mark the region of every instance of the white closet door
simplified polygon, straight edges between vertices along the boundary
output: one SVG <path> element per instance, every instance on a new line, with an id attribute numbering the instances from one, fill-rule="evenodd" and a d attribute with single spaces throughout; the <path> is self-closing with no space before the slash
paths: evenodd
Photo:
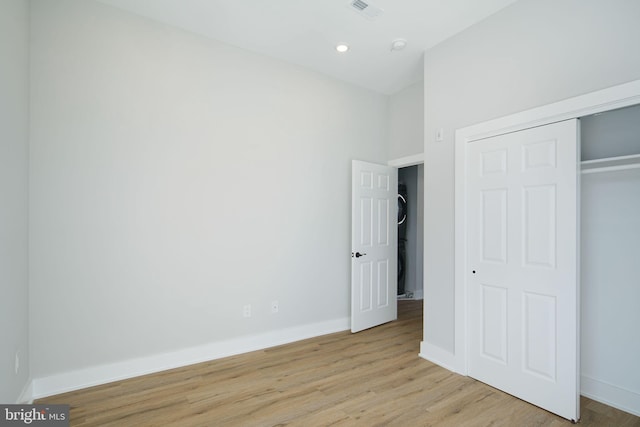
<path id="1" fill-rule="evenodd" d="M 468 291 L 469 375 L 477 379 L 568 419 L 579 419 L 578 354 L 577 206 L 578 162 L 577 148 L 578 120 L 570 120 L 473 142 L 468 146 L 467 169 Z"/>

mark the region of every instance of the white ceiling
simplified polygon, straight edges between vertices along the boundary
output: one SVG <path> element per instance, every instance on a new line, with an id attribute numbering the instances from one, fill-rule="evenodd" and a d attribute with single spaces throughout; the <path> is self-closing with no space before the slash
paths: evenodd
<path id="1" fill-rule="evenodd" d="M 516 1 L 512 0 L 365 0 L 369 5 L 383 9 L 383 13 L 371 21 L 353 10 L 348 0 L 98 0 L 122 9 L 239 47 L 287 61 L 384 94 L 392 94 L 422 79 L 424 51 Z M 391 43 L 396 37 L 408 40 L 408 46 L 402 51 L 390 51 Z M 334 46 L 340 42 L 348 44 L 351 48 L 346 54 L 337 54 Z"/>

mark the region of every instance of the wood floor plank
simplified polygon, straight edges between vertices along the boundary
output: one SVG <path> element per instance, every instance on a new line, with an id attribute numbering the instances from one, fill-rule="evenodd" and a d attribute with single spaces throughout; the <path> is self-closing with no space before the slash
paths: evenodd
<path id="1" fill-rule="evenodd" d="M 268 349 L 153 374 L 41 399 L 37 403 L 65 403 L 71 405 L 71 426 L 83 427 L 98 426 L 194 426 L 393 426 L 571 426 L 570 422 L 470 378 L 455 374 L 418 357 L 419 343 L 422 339 L 422 301 L 399 301 L 399 320 L 355 334 L 341 332 Z M 588 426 L 640 427 L 640 418 L 583 397 L 581 425 Z"/>

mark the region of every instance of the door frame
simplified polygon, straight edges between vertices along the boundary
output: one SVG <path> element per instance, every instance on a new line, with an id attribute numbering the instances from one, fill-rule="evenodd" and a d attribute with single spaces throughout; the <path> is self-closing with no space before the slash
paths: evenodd
<path id="1" fill-rule="evenodd" d="M 466 376 L 468 372 L 467 289 L 466 273 L 467 267 L 467 233 L 466 180 L 467 147 L 469 143 L 477 140 L 566 120 L 608 111 L 633 105 L 640 104 L 640 79 L 630 82 L 499 118 L 456 130 L 455 135 L 455 214 L 454 221 L 455 233 L 454 278 L 454 354 L 439 353 L 433 358 L 428 358 L 454 371 Z M 579 280 L 579 258 L 578 260 L 578 282 Z M 578 356 L 580 350 L 578 341 Z"/>
<path id="2" fill-rule="evenodd" d="M 424 153 L 394 159 L 387 161 L 386 166 L 394 167 L 397 169 L 423 164 L 424 164 Z M 397 259 L 397 245 L 395 249 L 394 255 Z M 352 321 L 350 321 L 351 327 L 352 325 Z M 353 293 L 350 291 L 351 295 Z M 353 246 L 353 243 L 350 244 Z M 352 295 L 349 296 L 352 298 Z M 352 304 L 352 301 L 349 302 Z M 424 283 L 423 288 L 424 290 Z"/>

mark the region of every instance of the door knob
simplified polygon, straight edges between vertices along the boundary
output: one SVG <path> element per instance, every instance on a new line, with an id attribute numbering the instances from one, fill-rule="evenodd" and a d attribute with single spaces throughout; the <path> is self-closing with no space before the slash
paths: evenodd
<path id="1" fill-rule="evenodd" d="M 367 254 L 365 253 L 356 252 L 355 255 L 356 258 L 358 258 L 365 255 Z"/>

